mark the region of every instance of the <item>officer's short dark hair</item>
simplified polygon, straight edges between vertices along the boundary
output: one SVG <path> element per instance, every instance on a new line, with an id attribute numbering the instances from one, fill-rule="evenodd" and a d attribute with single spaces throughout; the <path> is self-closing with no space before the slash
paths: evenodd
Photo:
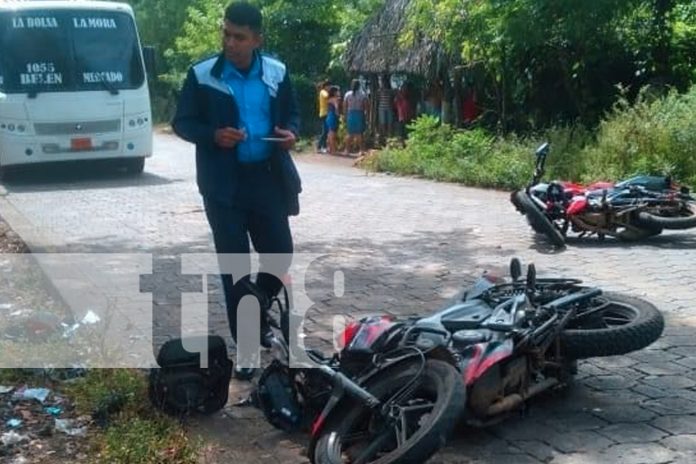
<path id="1" fill-rule="evenodd" d="M 260 10 L 255 6 L 245 2 L 233 2 L 228 5 L 225 11 L 224 19 L 233 24 L 239 26 L 248 26 L 253 31 L 259 33 L 262 31 L 262 15 Z"/>

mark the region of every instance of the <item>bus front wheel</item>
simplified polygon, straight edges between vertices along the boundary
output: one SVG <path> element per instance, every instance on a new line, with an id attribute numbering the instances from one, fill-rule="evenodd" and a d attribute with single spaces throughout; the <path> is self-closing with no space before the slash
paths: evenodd
<path id="1" fill-rule="evenodd" d="M 145 164 L 145 158 L 141 157 L 137 158 L 130 158 L 125 161 L 125 167 L 127 172 L 133 174 L 139 174 L 143 172 Z"/>
<path id="2" fill-rule="evenodd" d="M 7 167 L 0 165 L 0 182 L 4 182 L 4 181 L 8 180 L 9 176 L 9 171 L 8 167 Z"/>

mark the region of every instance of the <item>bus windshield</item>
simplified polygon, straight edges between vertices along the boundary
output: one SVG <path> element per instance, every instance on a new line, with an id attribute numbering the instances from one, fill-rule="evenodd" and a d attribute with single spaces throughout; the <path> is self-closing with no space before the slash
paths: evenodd
<path id="1" fill-rule="evenodd" d="M 7 93 L 69 92 L 73 91 L 106 90 L 115 91 L 140 87 L 144 81 L 144 72 L 133 18 L 125 13 L 96 10 L 31 10 L 0 13 L 0 91 Z"/>

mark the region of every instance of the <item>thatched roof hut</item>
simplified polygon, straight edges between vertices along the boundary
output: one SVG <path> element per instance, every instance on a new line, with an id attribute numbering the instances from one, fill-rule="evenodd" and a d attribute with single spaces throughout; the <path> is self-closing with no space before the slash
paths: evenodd
<path id="1" fill-rule="evenodd" d="M 360 33 L 350 42 L 344 55 L 344 65 L 349 72 L 356 73 L 376 74 L 389 73 L 403 73 L 419 75 L 428 78 L 435 77 L 442 67 L 443 59 L 442 49 L 435 42 L 425 39 L 419 39 L 414 43 L 403 47 L 399 42 L 399 38 L 405 26 L 408 6 L 411 0 L 387 0 L 381 11 L 370 19 Z"/>

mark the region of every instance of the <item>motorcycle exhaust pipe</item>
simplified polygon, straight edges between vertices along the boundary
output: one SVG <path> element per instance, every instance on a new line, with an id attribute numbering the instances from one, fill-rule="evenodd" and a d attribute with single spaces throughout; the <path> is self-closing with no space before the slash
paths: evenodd
<path id="1" fill-rule="evenodd" d="M 490 405 L 486 412 L 486 416 L 495 416 L 512 410 L 516 408 L 526 400 L 546 390 L 559 384 L 558 379 L 550 378 L 531 386 L 524 395 L 518 394 L 509 395 Z"/>

